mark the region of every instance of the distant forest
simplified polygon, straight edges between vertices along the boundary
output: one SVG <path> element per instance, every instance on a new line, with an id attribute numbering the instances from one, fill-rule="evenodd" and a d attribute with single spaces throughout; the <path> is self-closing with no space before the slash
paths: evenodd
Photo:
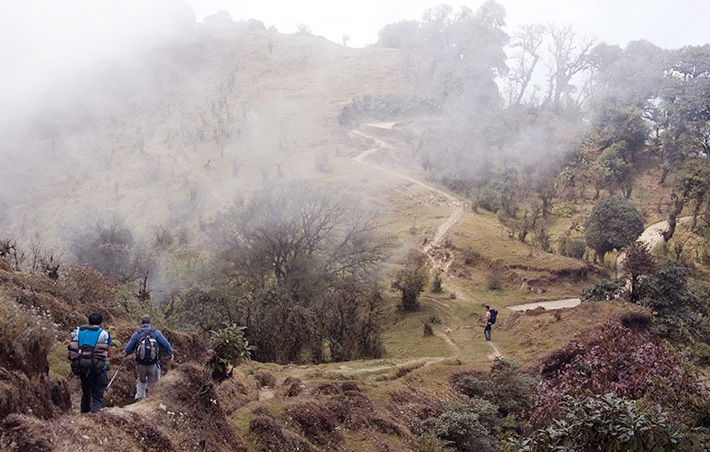
<path id="1" fill-rule="evenodd" d="M 544 232 L 545 222 L 554 204 L 616 194 L 631 199 L 639 176 L 651 170 L 664 194 L 655 207 L 672 221 L 666 240 L 673 236 L 676 216 L 685 208 L 692 210 L 694 227 L 699 218 L 710 224 L 710 167 L 707 162 L 710 143 L 710 45 L 667 50 L 644 40 L 631 42 L 624 48 L 580 37 L 570 26 L 526 25 L 510 36 L 503 31 L 505 11 L 502 5 L 490 0 L 475 12 L 465 7 L 455 12 L 448 4 L 424 11 L 422 21 L 404 21 L 387 25 L 379 33 L 378 46 L 401 49 L 406 55 L 408 75 L 431 94 L 429 104 L 439 105 L 446 120 L 432 123 L 413 148 L 432 177 L 473 200 L 475 205 L 498 213 L 523 241 L 531 231 Z M 402 106 L 385 105 L 385 111 L 398 112 Z M 373 99 L 369 99 L 363 109 L 373 111 Z"/>

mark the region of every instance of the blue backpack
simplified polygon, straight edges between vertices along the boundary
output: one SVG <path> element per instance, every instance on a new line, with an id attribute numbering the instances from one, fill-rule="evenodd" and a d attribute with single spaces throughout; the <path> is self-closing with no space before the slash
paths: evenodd
<path id="1" fill-rule="evenodd" d="M 77 341 L 71 341 L 68 346 L 68 357 L 71 362 L 71 369 L 73 374 L 87 376 L 92 373 L 99 373 L 104 370 L 108 356 L 108 351 L 109 345 L 105 343 L 97 343 L 103 328 L 96 325 L 80 326 L 79 328 Z"/>

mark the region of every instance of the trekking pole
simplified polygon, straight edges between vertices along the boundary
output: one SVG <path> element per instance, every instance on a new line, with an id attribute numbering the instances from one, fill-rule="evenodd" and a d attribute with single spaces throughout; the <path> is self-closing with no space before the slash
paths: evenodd
<path id="1" fill-rule="evenodd" d="M 127 356 L 124 355 L 124 356 L 117 369 L 114 375 L 110 381 L 106 388 L 106 390 L 108 390 L 118 374 Z"/>

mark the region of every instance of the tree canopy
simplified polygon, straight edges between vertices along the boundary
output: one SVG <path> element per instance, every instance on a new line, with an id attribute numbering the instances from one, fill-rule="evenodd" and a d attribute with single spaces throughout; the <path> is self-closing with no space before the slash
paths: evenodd
<path id="1" fill-rule="evenodd" d="M 599 200 L 594 207 L 589 217 L 585 223 L 585 238 L 587 245 L 595 251 L 602 262 L 606 253 L 613 250 L 618 250 L 634 242 L 644 230 L 644 223 L 641 215 L 635 207 L 627 200 L 619 196 L 610 196 Z"/>

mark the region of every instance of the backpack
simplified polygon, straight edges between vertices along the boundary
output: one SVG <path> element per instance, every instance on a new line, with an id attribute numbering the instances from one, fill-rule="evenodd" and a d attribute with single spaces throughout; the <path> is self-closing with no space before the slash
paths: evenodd
<path id="1" fill-rule="evenodd" d="M 136 351 L 136 357 L 138 364 L 147 365 L 152 365 L 157 363 L 159 355 L 159 345 L 154 337 L 155 329 L 142 329 L 139 334 L 138 341 L 138 345 Z"/>
<path id="2" fill-rule="evenodd" d="M 70 361 L 72 373 L 75 375 L 83 375 L 87 376 L 92 373 L 97 374 L 104 370 L 108 356 L 109 345 L 105 343 L 97 343 L 99 336 L 103 330 L 96 325 L 79 326 L 78 339 L 70 342 L 68 346 L 68 357 Z"/>
<path id="3" fill-rule="evenodd" d="M 495 309 L 491 308 L 489 312 L 490 312 L 490 324 L 494 324 L 496 323 L 497 313 L 498 313 Z"/>

